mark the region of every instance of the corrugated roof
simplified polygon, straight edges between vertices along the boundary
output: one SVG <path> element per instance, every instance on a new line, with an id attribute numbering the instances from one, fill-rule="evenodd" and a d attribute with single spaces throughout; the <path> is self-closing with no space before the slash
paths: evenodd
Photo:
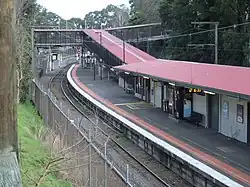
<path id="1" fill-rule="evenodd" d="M 182 61 L 164 60 L 158 59 L 160 60 L 149 61 L 145 63 L 139 63 L 127 65 L 117 66 L 113 68 L 125 71 L 132 72 L 149 76 L 156 77 L 160 79 L 165 79 L 170 80 L 174 82 L 180 82 L 188 84 L 193 85 L 221 90 L 250 96 L 250 83 L 249 85 L 250 77 L 250 68 L 231 66 L 219 65 L 199 63 L 188 62 Z"/>
<path id="2" fill-rule="evenodd" d="M 123 41 L 120 39 L 112 35 L 106 31 L 102 30 L 89 29 L 83 31 L 94 40 L 99 43 L 100 43 L 100 31 L 102 34 L 102 46 L 105 48 L 118 58 L 123 61 Z M 152 60 L 155 60 L 156 58 L 131 45 L 126 43 L 125 48 L 126 53 L 125 54 L 125 61 L 128 65 L 129 64 L 135 63 L 148 61 Z"/>

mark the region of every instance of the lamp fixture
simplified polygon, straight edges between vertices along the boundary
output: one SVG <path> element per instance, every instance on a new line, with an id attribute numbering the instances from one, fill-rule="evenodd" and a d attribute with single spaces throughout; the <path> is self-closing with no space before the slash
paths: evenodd
<path id="1" fill-rule="evenodd" d="M 204 91 L 204 93 L 212 95 L 216 95 L 215 94 L 214 92 Z"/>
<path id="2" fill-rule="evenodd" d="M 175 83 L 169 83 L 169 85 L 175 86 Z"/>

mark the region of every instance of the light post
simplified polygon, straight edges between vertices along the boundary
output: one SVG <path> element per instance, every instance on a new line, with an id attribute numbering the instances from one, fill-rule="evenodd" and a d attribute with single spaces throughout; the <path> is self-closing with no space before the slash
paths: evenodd
<path id="1" fill-rule="evenodd" d="M 100 44 L 99 42 L 100 46 L 99 45 L 100 49 L 103 42 L 101 41 L 103 40 L 102 37 L 102 31 L 97 31 L 94 33 L 99 34 L 100 38 Z"/>
<path id="2" fill-rule="evenodd" d="M 94 33 L 100 34 L 99 35 L 100 37 L 100 41 L 99 50 L 101 58 L 100 60 L 100 64 L 101 66 L 102 60 L 104 57 L 104 55 L 102 47 L 103 40 L 102 37 L 102 31 L 98 31 Z M 100 71 L 101 77 L 102 80 L 102 68 L 104 67 L 100 66 L 101 69 L 100 68 L 101 73 Z M 94 67 L 94 72 L 95 70 L 95 65 Z"/>

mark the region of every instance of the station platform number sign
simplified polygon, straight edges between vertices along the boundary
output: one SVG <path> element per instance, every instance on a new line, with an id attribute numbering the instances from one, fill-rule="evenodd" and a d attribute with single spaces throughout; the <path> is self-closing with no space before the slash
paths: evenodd
<path id="1" fill-rule="evenodd" d="M 190 93 L 202 93 L 204 91 L 202 89 L 194 88 L 189 88 L 188 91 Z"/>

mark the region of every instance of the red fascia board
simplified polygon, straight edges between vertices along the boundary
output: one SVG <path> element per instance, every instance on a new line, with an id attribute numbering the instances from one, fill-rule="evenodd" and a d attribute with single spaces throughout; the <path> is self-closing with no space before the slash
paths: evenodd
<path id="1" fill-rule="evenodd" d="M 250 78 L 250 68 L 237 67 L 233 66 L 215 65 L 211 64 L 197 63 L 180 61 L 164 60 L 155 60 L 148 63 L 140 63 L 120 66 L 114 67 L 123 71 L 127 71 L 146 75 L 174 81 L 179 82 L 186 83 L 191 85 L 195 85 L 220 90 L 229 91 L 227 92 L 237 93 L 250 96 L 250 86 L 249 82 Z"/>

